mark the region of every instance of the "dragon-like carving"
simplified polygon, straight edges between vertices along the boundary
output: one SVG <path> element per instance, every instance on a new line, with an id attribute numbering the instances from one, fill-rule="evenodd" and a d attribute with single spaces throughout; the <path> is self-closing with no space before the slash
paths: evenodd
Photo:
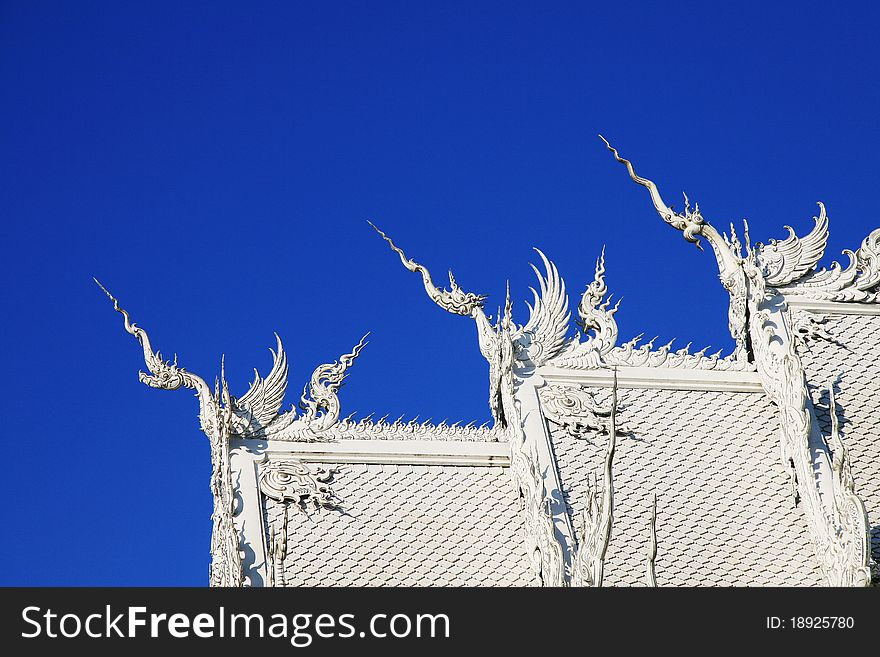
<path id="1" fill-rule="evenodd" d="M 702 246 L 699 240 L 701 234 L 709 239 L 706 223 L 700 212 L 698 203 L 692 211 L 689 202 L 685 194 L 685 210 L 683 214 L 677 212 L 664 202 L 655 183 L 638 175 L 630 161 L 620 156 L 618 152 L 603 136 L 599 135 L 600 139 L 604 142 L 606 146 L 613 154 L 617 161 L 625 165 L 632 180 L 648 189 L 655 208 L 665 222 L 674 228 L 682 232 L 685 239 L 689 242 L 693 243 L 702 250 Z"/>
<path id="2" fill-rule="evenodd" d="M 605 250 L 604 246 L 596 263 L 594 280 L 587 287 L 581 298 L 578 308 L 579 324 L 585 335 L 590 331 L 594 332 L 585 342 L 595 346 L 596 350 L 604 356 L 616 343 L 618 332 L 617 324 L 613 317 L 620 307 L 620 298 L 613 308 L 609 308 L 611 301 L 612 295 L 608 295 L 608 288 L 605 282 Z"/>
<path id="3" fill-rule="evenodd" d="M 269 498 L 281 502 L 292 502 L 296 510 L 304 512 L 310 507 L 316 510 L 335 508 L 338 506 L 338 500 L 329 485 L 339 470 L 335 468 L 323 468 L 317 467 L 314 471 L 303 462 L 292 459 L 281 461 L 272 461 L 260 467 L 259 483 L 260 491 Z"/>
<path id="4" fill-rule="evenodd" d="M 530 309 L 530 318 L 524 326 L 514 327 L 508 315 L 508 339 L 514 343 L 516 360 L 537 365 L 547 362 L 563 348 L 570 319 L 570 315 L 565 287 L 556 267 L 540 250 L 535 249 L 544 264 L 544 273 L 532 265 L 538 279 L 540 293 L 533 288 L 534 302 L 528 305 Z M 396 245 L 386 233 L 371 223 L 370 224 L 400 258 L 405 267 L 411 271 L 420 273 L 428 296 L 440 307 L 451 313 L 472 317 L 477 324 L 481 351 L 490 363 L 501 346 L 499 340 L 502 330 L 500 323 L 493 326 L 483 309 L 486 295 L 464 292 L 456 283 L 450 271 L 451 290 L 437 289 L 426 267 L 407 257 L 402 249 Z M 508 289 L 506 312 L 510 309 Z"/>
<path id="5" fill-rule="evenodd" d="M 736 360 L 753 360 L 765 391 L 781 410 L 781 449 L 784 461 L 792 466 L 793 481 L 805 510 L 818 559 L 829 583 L 833 585 L 863 585 L 869 581 L 866 522 L 861 501 L 840 475 L 823 475 L 826 455 L 816 441 L 817 430 L 806 388 L 805 374 L 796 350 L 796 339 L 784 313 L 784 295 L 805 295 L 821 299 L 875 301 L 873 289 L 880 279 L 877 269 L 880 230 L 874 232 L 865 241 L 857 254 L 850 254 L 850 266 L 844 269 L 835 263 L 830 271 L 811 272 L 823 253 L 827 239 L 827 217 L 822 204 L 813 229 L 805 238 L 798 238 L 790 228 L 787 240 L 751 248 L 746 224 L 746 255 L 731 225 L 731 237 L 722 236 L 696 210 L 678 214 L 663 202 L 656 185 L 635 173 L 633 166 L 603 139 L 616 160 L 624 164 L 633 181 L 648 188 L 655 208 L 665 222 L 682 231 L 689 242 L 702 235 L 712 246 L 718 263 L 721 279 L 731 298 L 729 317 L 731 334 L 737 342 Z M 830 476 L 831 486 L 819 490 Z"/>
<path id="6" fill-rule="evenodd" d="M 489 364 L 490 370 L 490 384 L 489 405 L 495 422 L 504 428 L 507 424 L 500 397 L 502 377 L 509 376 L 512 369 L 512 358 L 514 347 L 512 331 L 510 295 L 508 291 L 504 317 L 499 317 L 494 326 L 483 310 L 485 295 L 464 292 L 454 281 L 454 277 L 450 271 L 451 290 L 443 290 L 436 287 L 426 267 L 407 257 L 402 249 L 396 245 L 388 235 L 370 222 L 373 228 L 399 257 L 404 266 L 411 271 L 420 273 L 428 296 L 441 308 L 451 313 L 471 317 L 476 323 L 480 351 Z"/>
<path id="7" fill-rule="evenodd" d="M 568 385 L 548 385 L 540 389 L 539 393 L 543 413 L 548 420 L 561 427 L 572 437 L 591 440 L 602 435 L 611 435 L 615 408 L 614 403 L 604 406 L 598 402 L 592 392 L 582 387 L 575 387 Z M 617 428 L 618 433 L 629 433 L 630 429 L 625 425 L 618 423 Z"/>
<path id="8" fill-rule="evenodd" d="M 824 450 L 807 388 L 804 369 L 797 354 L 794 341 L 782 310 L 782 301 L 779 295 L 769 294 L 760 271 L 751 259 L 744 264 L 750 280 L 751 331 L 758 371 L 764 390 L 780 409 L 781 449 L 784 462 L 790 464 L 799 502 L 803 506 L 818 561 L 829 584 L 833 586 L 865 586 L 870 582 L 869 553 L 867 546 L 868 527 L 863 504 L 854 491 L 847 471 L 842 470 L 846 455 L 839 435 L 833 434 Z"/>
<path id="9" fill-rule="evenodd" d="M 825 441 L 831 453 L 832 485 L 834 492 L 832 514 L 838 526 L 838 541 L 829 542 L 829 554 L 826 558 L 831 567 L 830 579 L 846 586 L 868 586 L 871 581 L 871 554 L 868 528 L 870 527 L 864 503 L 857 495 L 846 448 L 841 437 L 833 381 L 829 386 L 829 412 L 831 420 L 831 432 Z"/>
<path id="10" fill-rule="evenodd" d="M 309 442 L 335 439 L 329 431 L 339 423 L 339 402 L 336 394 L 348 369 L 366 343 L 363 338 L 351 353 L 342 356 L 338 362 L 319 366 L 315 371 L 303 397 L 305 413 L 298 417 L 294 411 L 279 414 L 287 382 L 287 361 L 281 340 L 276 334 L 277 351 L 273 351 L 273 368 L 265 380 L 256 371 L 254 381 L 244 395 L 237 399 L 230 394 L 223 367 L 213 393 L 203 378 L 179 366 L 176 357 L 171 361 L 164 360 L 159 352 L 154 350 L 147 332 L 132 322 L 129 314 L 100 282 L 94 279 L 113 303 L 114 309 L 123 316 L 125 330 L 137 339 L 142 349 L 147 372 L 139 372 L 139 380 L 149 387 L 167 390 L 194 389 L 199 400 L 199 417 L 201 429 L 209 437 L 212 463 L 211 488 L 214 502 L 210 581 L 212 586 L 241 586 L 244 581 L 238 535 L 233 519 L 234 492 L 230 463 L 229 444 L 233 438 L 283 438 Z"/>
<path id="11" fill-rule="evenodd" d="M 551 365 L 558 367 L 569 367 L 581 369 L 595 369 L 606 365 L 606 357 L 616 344 L 618 333 L 618 328 L 614 316 L 620 306 L 620 298 L 614 306 L 610 307 L 612 295 L 608 295 L 608 288 L 605 282 L 605 252 L 604 247 L 596 263 L 594 280 L 589 283 L 581 298 L 578 308 L 579 319 L 577 323 L 583 331 L 586 339 L 582 341 L 579 333 L 571 340 L 565 343 L 549 361 Z"/>
<path id="12" fill-rule="evenodd" d="M 821 340 L 831 342 L 836 342 L 834 338 L 829 331 L 829 327 L 835 320 L 825 315 L 808 312 L 795 314 L 791 319 L 791 327 L 792 337 L 796 346 L 800 349 L 810 349 L 813 344 Z"/>
<path id="13" fill-rule="evenodd" d="M 236 437 L 306 442 L 330 442 L 341 438 L 340 431 L 341 427 L 340 418 L 341 404 L 338 394 L 349 369 L 367 343 L 365 334 L 349 353 L 344 354 L 335 362 L 317 366 L 305 387 L 300 402 L 301 415 L 297 414 L 295 408 L 280 414 L 270 415 L 276 404 L 281 405 L 277 387 L 252 385 L 251 389 L 242 399 L 253 397 L 252 391 L 259 390 L 259 399 L 265 397 L 271 400 L 271 407 L 267 402 L 262 404 L 269 419 L 264 423 L 241 424 L 236 432 Z M 276 372 L 283 368 L 286 375 L 287 363 L 278 340 L 279 352 L 275 358 L 275 366 L 265 382 L 277 381 Z M 240 400 L 235 404 L 237 409 L 242 404 Z"/>
<path id="14" fill-rule="evenodd" d="M 333 363 L 321 365 L 314 371 L 309 382 L 304 390 L 301 400 L 301 408 L 305 411 L 301 421 L 308 426 L 310 431 L 316 434 L 326 431 L 330 427 L 336 424 L 339 418 L 341 406 L 337 393 L 342 385 L 347 374 L 348 369 L 356 359 L 366 344 L 367 334 L 355 345 L 351 352 L 341 356 L 339 360 Z"/>
<path id="15" fill-rule="evenodd" d="M 486 299 L 485 295 L 475 294 L 463 291 L 455 281 L 452 271 L 449 270 L 450 290 L 439 288 L 435 285 L 427 268 L 406 256 L 403 250 L 396 246 L 390 237 L 371 222 L 367 223 L 387 242 L 392 250 L 398 254 L 402 263 L 409 271 L 420 273 L 422 277 L 425 289 L 429 297 L 439 306 L 450 313 L 466 316 L 470 316 L 476 311 L 482 308 Z"/>

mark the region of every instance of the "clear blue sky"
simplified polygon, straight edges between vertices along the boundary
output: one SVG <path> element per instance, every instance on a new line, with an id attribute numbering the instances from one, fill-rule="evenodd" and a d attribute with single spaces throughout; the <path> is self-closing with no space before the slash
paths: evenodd
<path id="1" fill-rule="evenodd" d="M 558 263 L 576 305 L 602 244 L 607 244 L 608 285 L 624 299 L 618 317 L 624 340 L 641 332 L 730 348 L 724 294 L 710 253 L 701 253 L 655 216 L 644 189 L 632 184 L 595 135 L 603 133 L 677 204 L 684 189 L 720 229 L 747 216 L 755 239 L 785 236 L 784 223 L 808 231 L 817 199 L 826 202 L 832 228 L 826 263 L 880 225 L 880 107 L 878 13 L 875 3 L 675 3 L 588 3 L 382 2 L 124 3 L 7 1 L 0 4 L 0 212 L 4 228 L 2 267 L 5 518 L 2 537 L 3 584 L 198 585 L 207 584 L 211 506 L 208 443 L 197 427 L 196 401 L 187 391 L 161 392 L 138 384 L 141 354 L 91 277 L 104 281 L 167 356 L 177 351 L 181 364 L 213 381 L 224 353 L 233 394 L 246 391 L 253 367 L 268 369 L 274 330 L 284 338 L 291 362 L 290 405 L 314 367 L 348 350 L 367 329 L 373 333 L 342 394 L 343 410 L 486 421 L 487 374 L 470 320 L 442 313 L 365 222 L 370 218 L 439 277 L 451 266 L 464 289 L 486 294 L 493 313 L 510 279 L 516 319 L 524 323 L 535 245 Z"/>

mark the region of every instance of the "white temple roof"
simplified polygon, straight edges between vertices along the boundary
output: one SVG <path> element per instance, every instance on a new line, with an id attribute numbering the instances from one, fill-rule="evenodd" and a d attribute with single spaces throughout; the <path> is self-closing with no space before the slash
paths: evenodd
<path id="1" fill-rule="evenodd" d="M 128 330 L 140 343 L 147 368 L 140 380 L 153 388 L 196 390 L 201 428 L 211 441 L 213 502 L 212 585 L 529 585 L 559 586 L 646 585 L 868 586 L 880 577 L 880 345 L 880 228 L 867 236 L 846 267 L 817 268 L 828 240 L 828 218 L 823 204 L 808 234 L 752 246 L 747 227 L 721 234 L 694 204 L 679 212 L 665 204 L 657 187 L 605 142 L 633 181 L 647 189 L 657 214 L 689 242 L 709 245 L 730 300 L 728 322 L 735 349 L 725 356 L 634 339 L 620 345 L 603 252 L 576 308 L 579 331 L 574 334 L 566 285 L 546 255 L 526 322 L 515 322 L 510 298 L 494 321 L 483 311 L 484 296 L 461 289 L 450 271 L 448 288 L 437 287 L 428 270 L 376 229 L 409 271 L 420 274 L 426 294 L 443 310 L 475 321 L 479 348 L 488 365 L 492 428 L 344 419 L 339 389 L 366 342 L 315 370 L 295 411 L 280 412 L 287 387 L 287 358 L 279 338 L 269 375 L 256 375 L 250 389 L 237 399 L 222 376 L 213 391 L 201 377 L 162 357 L 108 291 Z"/>

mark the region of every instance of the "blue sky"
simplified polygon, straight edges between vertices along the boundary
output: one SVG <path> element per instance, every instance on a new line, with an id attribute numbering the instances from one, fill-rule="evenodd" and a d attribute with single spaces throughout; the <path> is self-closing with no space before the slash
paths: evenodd
<path id="1" fill-rule="evenodd" d="M 487 421 L 487 367 L 479 354 L 472 321 L 442 313 L 367 224 L 370 218 L 440 279 L 450 266 L 464 289 L 489 295 L 488 309 L 503 303 L 505 282 L 510 279 L 516 319 L 524 323 L 535 245 L 557 263 L 575 305 L 604 243 L 609 288 L 625 298 L 617 316 L 623 340 L 642 332 L 730 349 L 725 300 L 711 253 L 701 253 L 657 217 L 644 190 L 630 182 L 596 136 L 601 132 L 677 205 L 684 189 L 718 228 L 747 216 L 754 240 L 785 236 L 785 223 L 806 232 L 819 199 L 827 205 L 832 231 L 825 264 L 880 225 L 880 155 L 879 10 L 870 3 L 676 3 L 489 3 L 483 2 L 87 3 L 3 2 L 0 6 L 0 212 L 5 230 L 2 267 L 5 521 L 0 585 L 202 585 L 207 583 L 210 527 L 209 452 L 190 393 L 151 390 L 139 384 L 140 351 L 90 277 L 102 279 L 166 355 L 177 352 L 183 366 L 213 381 L 223 353 L 233 394 L 246 391 L 253 367 L 268 370 L 274 330 L 283 337 L 291 361 L 289 406 L 316 365 L 336 359 L 369 329 L 371 338 L 342 392 L 343 411 Z"/>

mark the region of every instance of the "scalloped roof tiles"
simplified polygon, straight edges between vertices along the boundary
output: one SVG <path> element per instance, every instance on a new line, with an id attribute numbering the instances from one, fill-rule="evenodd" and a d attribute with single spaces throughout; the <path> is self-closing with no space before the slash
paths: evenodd
<path id="1" fill-rule="evenodd" d="M 658 543 L 656 571 L 658 586 L 762 586 L 785 585 L 811 586 L 824 584 L 808 535 L 807 525 L 799 508 L 794 508 L 788 474 L 780 462 L 777 409 L 762 395 L 745 393 L 631 389 L 620 390 L 620 421 L 634 427 L 633 435 L 619 437 L 614 462 L 615 508 L 612 535 L 605 562 L 605 585 L 644 586 L 651 495 L 656 491 L 658 500 L 656 528 Z M 606 436 L 590 441 L 569 436 L 564 429 L 549 423 L 565 499 L 577 533 L 581 529 L 586 484 L 594 472 L 601 487 Z M 610 398 L 608 389 L 590 388 L 602 404 Z"/>
<path id="2" fill-rule="evenodd" d="M 375 465 L 343 464 L 330 485 L 341 501 L 341 509 L 299 513 L 291 507 L 288 511 L 287 553 L 283 563 L 286 586 L 525 586 L 534 583 L 525 551 L 521 513 L 507 468 L 410 465 Z M 270 531 L 281 532 L 283 507 L 281 503 L 266 499 L 266 514 Z"/>
<path id="3" fill-rule="evenodd" d="M 830 382 L 839 379 L 835 387 L 835 397 L 842 436 L 849 455 L 852 473 L 856 486 L 856 492 L 866 505 L 872 537 L 872 550 L 874 561 L 880 561 L 880 410 L 880 316 L 860 315 L 834 315 L 826 326 L 834 341 L 821 340 L 798 350 L 806 372 L 810 390 L 819 423 L 824 434 L 828 435 L 831 429 L 827 389 Z M 795 314 L 807 312 L 798 309 Z"/>

